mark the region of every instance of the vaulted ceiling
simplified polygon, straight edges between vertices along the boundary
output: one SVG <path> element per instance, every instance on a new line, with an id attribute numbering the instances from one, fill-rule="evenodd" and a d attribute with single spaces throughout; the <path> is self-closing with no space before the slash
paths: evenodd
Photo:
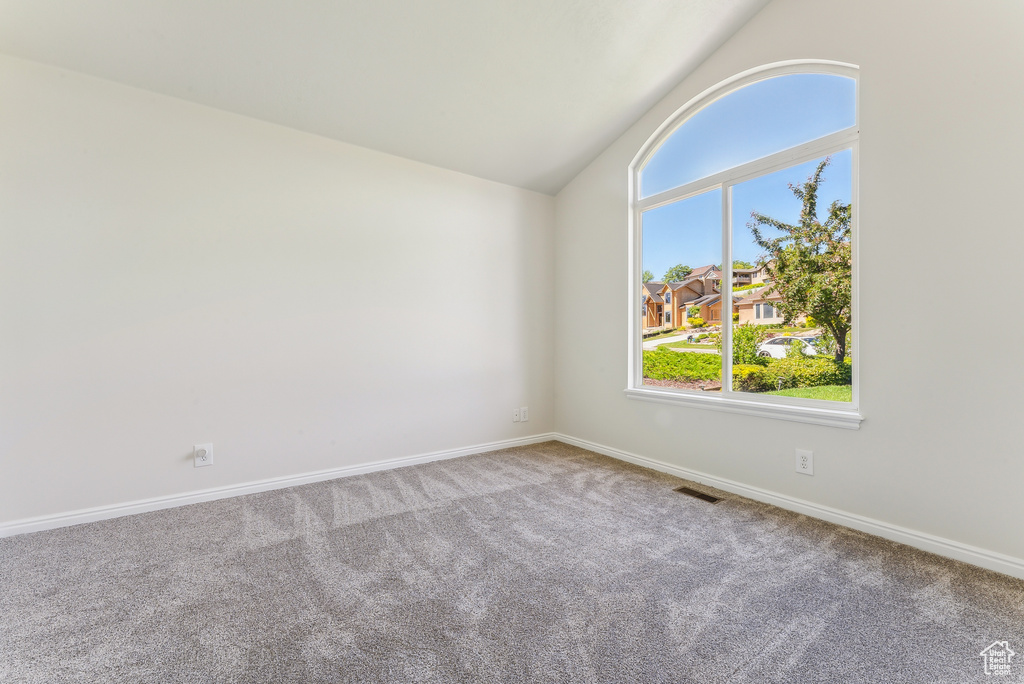
<path id="1" fill-rule="evenodd" d="M 768 2 L 764 0 L 140 0 L 0 0 L 0 52 L 76 71 L 481 177 L 550 194 L 556 193 L 632 123 Z"/>

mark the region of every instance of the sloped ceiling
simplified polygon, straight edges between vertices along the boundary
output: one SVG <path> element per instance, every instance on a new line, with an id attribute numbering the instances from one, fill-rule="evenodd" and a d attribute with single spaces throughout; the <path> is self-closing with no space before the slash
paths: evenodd
<path id="1" fill-rule="evenodd" d="M 0 52 L 73 70 L 477 176 L 554 195 L 633 122 L 768 2 L 764 0 L 69 0 L 0 0 Z"/>

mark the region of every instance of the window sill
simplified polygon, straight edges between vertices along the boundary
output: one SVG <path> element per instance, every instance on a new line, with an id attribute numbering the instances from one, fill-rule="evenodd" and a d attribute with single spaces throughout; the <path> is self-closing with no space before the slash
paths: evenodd
<path id="1" fill-rule="evenodd" d="M 684 393 L 650 388 L 628 388 L 623 390 L 628 398 L 661 403 L 672 404 L 782 420 L 855 430 L 859 428 L 863 418 L 859 411 L 852 409 L 838 409 L 804 405 L 785 404 L 711 394 Z"/>

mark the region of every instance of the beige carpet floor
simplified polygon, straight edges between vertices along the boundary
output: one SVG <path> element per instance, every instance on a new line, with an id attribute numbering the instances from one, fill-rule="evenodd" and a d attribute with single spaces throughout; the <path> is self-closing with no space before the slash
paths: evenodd
<path id="1" fill-rule="evenodd" d="M 997 640 L 1024 654 L 1024 582 L 724 493 L 715 505 L 672 491 L 683 481 L 562 444 L 547 443 L 20 536 L 0 540 L 0 682 L 78 682 L 744 682 L 939 683 L 1024 681 L 1024 655 L 1007 677 L 985 676 L 980 652 Z"/>

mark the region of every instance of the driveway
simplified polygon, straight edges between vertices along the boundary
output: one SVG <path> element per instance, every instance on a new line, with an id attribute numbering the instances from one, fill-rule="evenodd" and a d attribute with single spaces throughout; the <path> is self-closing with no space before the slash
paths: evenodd
<path id="1" fill-rule="evenodd" d="M 690 335 L 684 334 L 678 335 L 662 337 L 656 339 L 643 341 L 642 346 L 643 350 L 654 350 L 660 345 L 675 342 L 683 341 Z"/>

